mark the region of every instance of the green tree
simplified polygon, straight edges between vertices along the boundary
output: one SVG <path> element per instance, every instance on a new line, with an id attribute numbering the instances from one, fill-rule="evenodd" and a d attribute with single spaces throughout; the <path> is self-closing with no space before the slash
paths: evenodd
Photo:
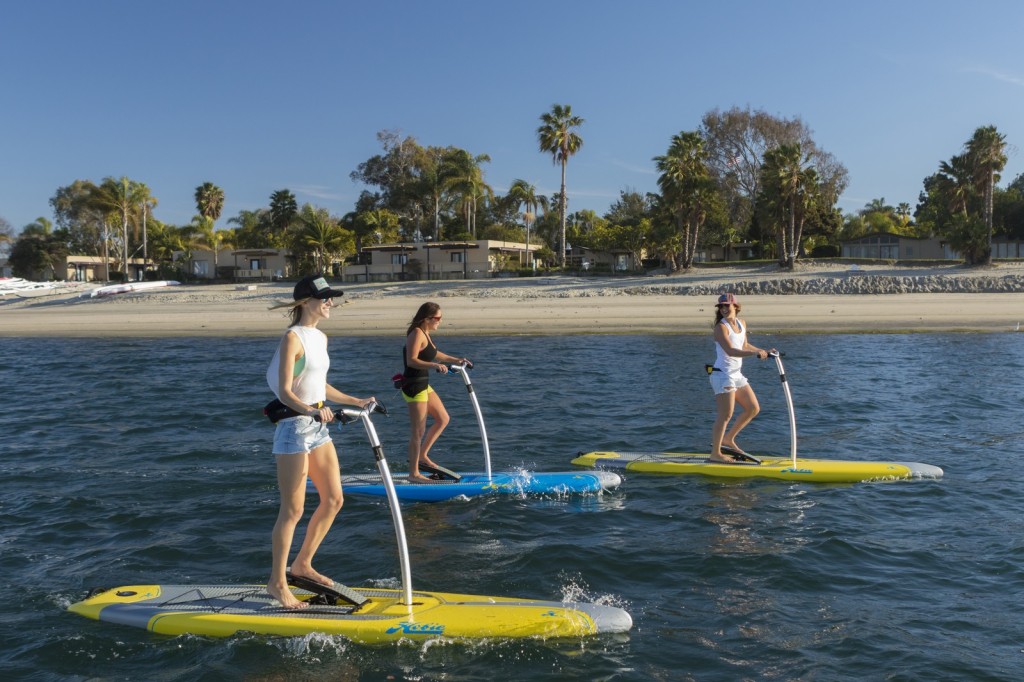
<path id="1" fill-rule="evenodd" d="M 277 246 L 283 245 L 286 240 L 286 235 L 289 229 L 298 216 L 298 205 L 295 195 L 287 189 L 281 189 L 271 193 L 270 202 L 268 228 L 268 243 Z"/>
<path id="2" fill-rule="evenodd" d="M 8 257 L 8 261 L 15 276 L 34 280 L 49 279 L 53 277 L 55 267 L 67 257 L 67 247 L 58 234 L 30 234 L 23 234 L 13 242 Z"/>
<path id="3" fill-rule="evenodd" d="M 766 152 L 762 172 L 762 201 L 765 214 L 776 227 L 778 239 L 778 255 L 781 266 L 792 270 L 801 247 L 801 238 L 804 222 L 811 211 L 815 209 L 821 197 L 818 174 L 811 163 L 812 155 L 803 151 L 799 144 L 786 144 Z"/>
<path id="4" fill-rule="evenodd" d="M 53 223 L 48 219 L 42 216 L 37 218 L 33 222 L 26 225 L 22 228 L 21 236 L 48 236 L 52 234 L 53 230 Z"/>
<path id="5" fill-rule="evenodd" d="M 566 214 L 567 210 L 566 193 L 566 170 L 568 159 L 575 155 L 582 147 L 584 141 L 577 131 L 584 123 L 584 119 L 573 114 L 570 105 L 553 104 L 551 111 L 541 115 L 542 124 L 537 130 L 540 151 L 552 154 L 553 163 L 561 164 L 560 214 L 561 234 L 559 254 L 559 263 L 563 268 L 565 264 L 566 238 Z"/>
<path id="6" fill-rule="evenodd" d="M 999 133 L 994 125 L 978 127 L 965 146 L 970 161 L 973 180 L 983 199 L 983 216 L 987 232 L 988 252 L 986 259 L 987 264 L 992 264 L 993 212 L 995 186 L 999 179 L 999 173 L 1005 166 L 1007 160 L 1005 135 Z"/>
<path id="7" fill-rule="evenodd" d="M 210 182 L 205 182 L 196 189 L 194 195 L 195 202 L 199 216 L 208 218 L 214 223 L 219 219 L 223 210 L 225 199 L 224 191 L 219 187 Z"/>
<path id="8" fill-rule="evenodd" d="M 674 135 L 666 154 L 654 158 L 659 175 L 658 182 L 665 205 L 674 217 L 679 235 L 679 257 L 673 257 L 673 270 L 688 269 L 692 264 L 696 255 L 700 230 L 716 198 L 717 189 L 708 164 L 709 155 L 700 132 L 684 132 Z"/>
<path id="9" fill-rule="evenodd" d="M 194 237 L 196 245 L 205 247 L 213 252 L 214 258 L 214 277 L 216 277 L 219 266 L 219 251 L 225 248 L 231 248 L 234 244 L 234 235 L 232 230 L 218 230 L 212 217 L 204 215 L 195 215 L 191 225 L 191 231 Z"/>
<path id="10" fill-rule="evenodd" d="M 522 179 L 517 179 L 512 183 L 507 196 L 513 200 L 517 206 L 523 208 L 523 216 L 526 235 L 526 244 L 528 261 L 527 266 L 532 268 L 533 260 L 530 254 L 530 237 L 531 229 L 537 217 L 538 211 L 542 209 L 546 213 L 549 207 L 549 202 L 546 196 L 538 193 L 535 186 Z"/>
<path id="11" fill-rule="evenodd" d="M 252 210 L 246 209 L 240 210 L 237 215 L 228 219 L 228 223 L 236 226 L 235 231 L 235 240 L 237 248 L 266 248 L 279 245 L 277 240 L 272 237 L 270 230 L 270 211 L 265 208 Z"/>
<path id="12" fill-rule="evenodd" d="M 337 220 L 331 217 L 326 209 L 316 207 L 305 203 L 298 216 L 299 228 L 296 239 L 301 250 L 311 254 L 314 270 L 325 274 L 334 260 L 343 258 L 346 252 L 354 252 L 354 235 L 340 226 Z"/>
<path id="13" fill-rule="evenodd" d="M 812 131 L 799 117 L 787 118 L 777 116 L 762 110 L 734 107 L 726 111 L 715 109 L 706 113 L 702 120 L 701 133 L 706 139 L 710 157 L 709 165 L 718 184 L 731 221 L 744 235 L 757 227 L 756 204 L 762 181 L 761 173 L 765 152 L 785 144 L 799 144 L 801 148 L 814 157 L 823 206 L 833 206 L 848 184 L 848 170 L 832 155 L 819 147 L 813 139 Z M 821 219 L 828 218 L 829 212 L 824 212 Z M 764 235 L 757 235 L 765 244 Z"/>
<path id="14" fill-rule="evenodd" d="M 490 162 L 490 157 L 485 154 L 474 156 L 464 150 L 457 150 L 450 158 L 450 168 L 444 180 L 445 189 L 461 197 L 462 214 L 465 220 L 466 231 L 475 237 L 476 233 L 476 222 L 478 205 L 481 200 L 488 201 L 494 198 L 493 189 L 484 181 L 481 163 Z"/>
<path id="15" fill-rule="evenodd" d="M 150 198 L 149 190 L 143 183 L 135 182 L 124 176 L 116 179 L 112 177 L 105 178 L 92 194 L 92 202 L 105 216 L 104 222 L 111 217 L 120 224 L 120 232 L 109 242 L 114 246 L 115 256 L 121 255 L 123 277 L 128 278 L 128 262 L 131 256 L 131 243 L 129 237 L 129 227 L 131 227 L 134 238 L 138 239 L 141 223 L 140 209 Z"/>

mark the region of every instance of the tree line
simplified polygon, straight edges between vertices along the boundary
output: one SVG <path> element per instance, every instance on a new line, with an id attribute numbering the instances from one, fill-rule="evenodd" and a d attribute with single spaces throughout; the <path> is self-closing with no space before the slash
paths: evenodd
<path id="1" fill-rule="evenodd" d="M 0 242 L 9 248 L 8 259 L 17 274 L 38 273 L 70 253 L 110 257 L 126 273 L 130 259 L 141 258 L 168 272 L 175 268 L 171 254 L 182 251 L 186 264 L 195 249 L 290 248 L 299 268 L 325 271 L 335 262 L 359 253 L 365 246 L 399 241 L 499 239 L 537 244 L 543 261 L 564 266 L 569 245 L 633 254 L 635 263 L 646 255 L 676 271 L 691 267 L 702 251 L 717 245 L 729 260 L 738 244 L 761 259 L 774 259 L 786 269 L 804 255 L 838 255 L 838 241 L 882 231 L 920 237 L 941 236 L 970 263 L 991 263 L 993 236 L 1024 239 L 1024 175 L 1003 188 L 997 186 L 1007 159 L 1007 139 L 992 126 L 979 127 L 958 153 L 925 180 L 914 212 L 906 202 L 894 207 L 877 198 L 856 213 L 843 216 L 835 204 L 849 182 L 846 167 L 814 141 L 810 128 L 798 117 L 786 118 L 747 108 L 707 111 L 698 128 L 673 134 L 664 153 L 653 158 L 660 191 L 643 194 L 626 188 L 602 216 L 589 209 L 570 211 L 566 181 L 571 159 L 582 149 L 584 120 L 567 105 L 557 104 L 541 115 L 536 134 L 539 153 L 550 154 L 561 175 L 560 190 L 548 198 L 526 179 L 516 179 L 502 195 L 487 183 L 485 168 L 492 158 L 455 147 L 422 146 L 414 137 L 384 130 L 377 135 L 382 151 L 358 165 L 349 177 L 364 186 L 352 211 L 340 217 L 312 204 L 299 205 L 290 189 L 274 191 L 266 208 L 243 210 L 226 221 L 231 227 L 218 227 L 225 199 L 223 190 L 208 181 L 195 189 L 196 215 L 187 226 L 163 223 L 153 214 L 159 203 L 146 184 L 124 177 L 77 181 L 58 189 L 50 201 L 54 221 L 41 217 L 15 234 L 0 217 Z"/>

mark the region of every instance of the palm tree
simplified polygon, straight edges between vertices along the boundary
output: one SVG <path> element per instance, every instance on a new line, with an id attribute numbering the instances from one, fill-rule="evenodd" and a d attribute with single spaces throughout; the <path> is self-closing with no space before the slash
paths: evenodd
<path id="1" fill-rule="evenodd" d="M 989 252 L 986 264 L 992 264 L 993 208 L 994 187 L 999 178 L 998 173 L 1004 168 L 1008 158 L 1006 152 L 1006 137 L 997 131 L 994 125 L 978 127 L 966 145 L 967 154 L 971 162 L 972 173 L 975 186 L 981 190 L 984 204 L 984 218 L 988 236 Z"/>
<path id="2" fill-rule="evenodd" d="M 352 241 L 352 234 L 341 228 L 336 220 L 330 217 L 326 209 L 316 208 L 309 204 L 305 204 L 299 214 L 298 220 L 301 226 L 301 232 L 299 238 L 304 245 L 311 247 L 313 251 L 316 271 L 324 273 L 335 255 L 343 255 L 346 245 Z"/>
<path id="3" fill-rule="evenodd" d="M 464 150 L 458 150 L 452 155 L 450 168 L 444 180 L 445 188 L 462 196 L 462 208 L 466 223 L 466 231 L 476 237 L 476 217 L 479 199 L 489 200 L 494 198 L 493 190 L 483 179 L 482 163 L 491 161 L 489 155 L 483 154 L 474 157 Z"/>
<path id="4" fill-rule="evenodd" d="M 807 215 L 816 205 L 821 192 L 817 173 L 811 162 L 811 153 L 805 154 L 799 144 L 785 144 L 766 151 L 762 168 L 762 182 L 769 208 L 778 226 L 780 266 L 793 269 L 800 246 L 802 228 Z"/>
<path id="5" fill-rule="evenodd" d="M 270 224 L 275 244 L 280 245 L 284 243 L 284 234 L 298 215 L 298 207 L 295 195 L 287 189 L 282 189 L 274 192 L 270 198 Z"/>
<path id="6" fill-rule="evenodd" d="M 137 212 L 139 208 L 149 197 L 149 190 L 144 184 L 133 181 L 123 176 L 119 179 L 109 177 L 105 178 L 93 194 L 92 198 L 96 206 L 106 214 L 115 216 L 121 223 L 121 250 L 123 263 L 122 270 L 124 277 L 128 278 L 128 261 L 130 253 L 128 231 L 129 224 L 133 225 L 134 237 L 138 239 L 139 224 L 137 220 Z"/>
<path id="7" fill-rule="evenodd" d="M 137 197 L 140 203 L 139 209 L 141 214 L 142 238 L 143 264 L 143 270 L 146 270 L 148 259 L 148 245 L 147 220 L 152 211 L 158 205 L 158 200 L 152 196 L 150 188 L 143 183 L 138 183 L 138 193 Z"/>
<path id="8" fill-rule="evenodd" d="M 517 204 L 525 209 L 523 214 L 526 232 L 527 267 L 532 267 L 533 260 L 530 253 L 530 233 L 532 225 L 540 208 L 547 212 L 550 203 L 545 195 L 537 194 L 535 186 L 522 179 L 515 179 L 510 188 L 508 194 Z"/>
<path id="9" fill-rule="evenodd" d="M 21 236 L 38 236 L 43 237 L 48 236 L 52 233 L 53 223 L 45 217 L 41 216 L 31 223 L 24 226 L 21 232 Z"/>
<path id="10" fill-rule="evenodd" d="M 895 213 L 899 221 L 901 228 L 906 229 L 910 222 L 911 216 L 911 209 L 909 203 L 905 202 L 900 202 L 896 208 Z"/>
<path id="11" fill-rule="evenodd" d="M 582 118 L 573 114 L 570 105 L 555 104 L 550 111 L 541 115 L 542 124 L 537 130 L 540 151 L 552 153 L 553 163 L 561 163 L 560 218 L 561 225 L 560 266 L 565 267 L 566 233 L 566 168 L 568 159 L 579 151 L 583 144 L 582 137 L 575 131 L 585 122 Z"/>
<path id="12" fill-rule="evenodd" d="M 233 246 L 233 230 L 217 230 L 212 217 L 197 214 L 193 219 L 191 227 L 200 244 L 204 245 L 214 253 L 214 277 L 216 277 L 219 266 L 219 250 Z"/>
<path id="13" fill-rule="evenodd" d="M 675 218 L 682 243 L 682 261 L 673 260 L 676 270 L 690 268 L 696 254 L 699 231 L 706 218 L 708 210 L 715 199 L 715 184 L 708 163 L 710 158 L 703 137 L 697 132 L 682 132 L 673 136 L 669 149 L 665 155 L 655 157 L 656 167 L 661 172 L 658 182 L 665 203 Z"/>
<path id="14" fill-rule="evenodd" d="M 219 218 L 223 210 L 225 198 L 224 192 L 222 189 L 210 182 L 205 182 L 196 188 L 194 196 L 199 215 L 208 218 L 215 223 Z"/>

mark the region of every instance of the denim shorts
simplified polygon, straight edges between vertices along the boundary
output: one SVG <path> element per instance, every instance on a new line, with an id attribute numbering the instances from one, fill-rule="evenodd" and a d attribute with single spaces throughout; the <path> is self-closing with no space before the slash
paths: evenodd
<path id="1" fill-rule="evenodd" d="M 715 371 L 710 373 L 709 377 L 711 385 L 715 395 L 719 395 L 728 391 L 734 391 L 745 386 L 749 385 L 747 378 L 740 373 L 736 373 L 732 374 L 720 371 Z"/>
<path id="2" fill-rule="evenodd" d="M 276 455 L 295 454 L 304 454 L 326 443 L 331 440 L 327 424 L 315 421 L 312 417 L 298 416 L 281 420 L 277 422 L 273 445 L 272 454 Z"/>

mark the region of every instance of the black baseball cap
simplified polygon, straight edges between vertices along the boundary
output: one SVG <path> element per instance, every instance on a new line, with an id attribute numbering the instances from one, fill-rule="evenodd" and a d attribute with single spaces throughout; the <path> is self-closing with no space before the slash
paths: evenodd
<path id="1" fill-rule="evenodd" d="M 343 296 L 344 292 L 339 289 L 332 289 L 322 274 L 304 276 L 295 286 L 293 292 L 293 299 L 297 301 L 309 298 L 314 298 L 322 300 L 337 297 Z"/>

